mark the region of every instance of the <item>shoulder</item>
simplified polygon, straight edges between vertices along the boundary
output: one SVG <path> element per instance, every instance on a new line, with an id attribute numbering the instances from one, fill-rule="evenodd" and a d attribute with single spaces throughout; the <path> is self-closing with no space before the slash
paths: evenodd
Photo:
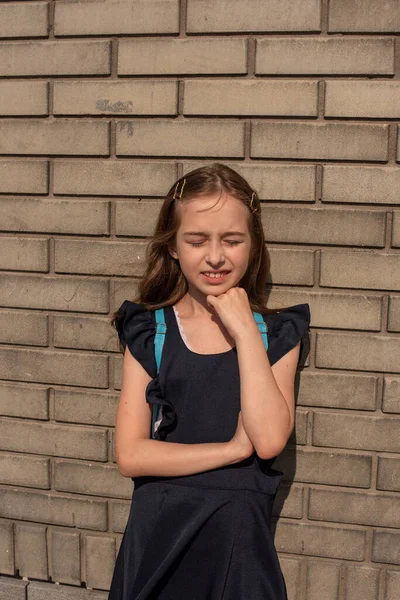
<path id="1" fill-rule="evenodd" d="M 300 342 L 306 335 L 308 331 L 310 323 L 310 309 L 308 304 L 304 303 L 288 307 L 276 313 L 263 315 L 268 328 L 268 342 L 269 340 L 268 354 L 271 365 L 275 363 Z"/>
<path id="2" fill-rule="evenodd" d="M 147 309 L 141 304 L 125 300 L 116 312 L 115 324 L 120 342 L 124 348 L 127 346 L 132 355 L 142 364 L 151 377 L 155 377 L 156 371 L 156 365 L 154 355 L 154 337 L 156 329 L 154 311 Z"/>

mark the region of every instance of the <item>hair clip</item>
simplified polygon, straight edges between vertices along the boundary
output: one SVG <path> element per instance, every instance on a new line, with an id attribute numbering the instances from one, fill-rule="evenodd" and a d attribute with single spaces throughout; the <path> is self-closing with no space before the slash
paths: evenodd
<path id="1" fill-rule="evenodd" d="M 256 193 L 254 192 L 253 191 L 249 205 L 249 207 L 253 213 L 257 212 L 258 208 L 259 207 L 255 206 L 255 203 L 253 207 L 253 203 L 256 199 Z"/>
<path id="2" fill-rule="evenodd" d="M 183 179 L 180 191 L 179 196 L 177 196 L 177 193 L 179 186 L 181 182 L 179 181 L 177 182 L 173 196 L 173 199 L 176 200 L 181 199 L 182 197 L 183 190 L 185 186 L 186 182 L 186 179 Z"/>

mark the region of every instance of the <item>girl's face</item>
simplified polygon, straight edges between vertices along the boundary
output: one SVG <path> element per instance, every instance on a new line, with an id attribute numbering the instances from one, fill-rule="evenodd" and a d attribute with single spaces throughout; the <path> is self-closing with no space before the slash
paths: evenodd
<path id="1" fill-rule="evenodd" d="M 187 200 L 180 205 L 180 224 L 177 231 L 174 250 L 170 254 L 179 261 L 181 269 L 187 281 L 190 295 L 199 298 L 199 292 L 205 296 L 209 294 L 217 296 L 238 285 L 248 269 L 251 247 L 251 238 L 248 226 L 249 211 L 245 205 L 235 198 L 226 194 L 217 194 Z M 213 271 L 225 271 L 221 278 L 209 277 L 204 274 Z"/>

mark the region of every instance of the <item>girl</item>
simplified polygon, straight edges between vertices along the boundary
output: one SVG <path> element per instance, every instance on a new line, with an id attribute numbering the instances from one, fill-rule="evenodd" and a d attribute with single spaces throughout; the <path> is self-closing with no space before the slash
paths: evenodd
<path id="1" fill-rule="evenodd" d="M 265 285 L 270 273 L 257 195 L 245 180 L 228 166 L 216 164 L 193 170 L 175 183 L 164 200 L 147 253 L 148 264 L 135 301 L 125 301 L 114 317 L 120 340 L 125 348 L 122 389 L 116 417 L 116 460 L 121 474 L 134 480 L 135 487 L 129 516 L 114 571 L 108 600 L 286 600 L 285 584 L 269 528 L 273 501 L 283 473 L 271 468 L 275 457 L 283 450 L 294 426 L 294 382 L 301 342 L 310 322 L 307 303 L 276 312 L 266 309 Z M 156 328 L 155 309 L 163 307 L 167 329 L 159 373 L 156 364 L 154 342 Z M 268 329 L 268 352 L 252 311 L 259 312 Z M 162 405 L 161 417 L 152 429 L 151 406 Z"/>

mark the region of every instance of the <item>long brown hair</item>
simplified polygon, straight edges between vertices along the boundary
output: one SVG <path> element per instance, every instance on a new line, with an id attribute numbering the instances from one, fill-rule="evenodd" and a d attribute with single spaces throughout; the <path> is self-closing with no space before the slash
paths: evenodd
<path id="1" fill-rule="evenodd" d="M 159 213 L 153 234 L 146 248 L 146 268 L 143 276 L 139 283 L 137 294 L 132 301 L 141 304 L 148 310 L 153 310 L 177 303 L 187 293 L 188 285 L 177 260 L 168 252 L 173 248 L 180 222 L 179 204 L 191 199 L 204 196 L 226 193 L 248 206 L 248 224 L 251 237 L 251 247 L 248 270 L 238 285 L 246 290 L 252 311 L 263 313 L 275 312 L 266 308 L 267 298 L 266 284 L 270 274 L 270 261 L 265 242 L 261 218 L 261 207 L 257 194 L 241 175 L 226 165 L 215 163 L 191 171 L 176 181 L 167 193 Z M 117 314 L 113 317 L 113 323 Z"/>

